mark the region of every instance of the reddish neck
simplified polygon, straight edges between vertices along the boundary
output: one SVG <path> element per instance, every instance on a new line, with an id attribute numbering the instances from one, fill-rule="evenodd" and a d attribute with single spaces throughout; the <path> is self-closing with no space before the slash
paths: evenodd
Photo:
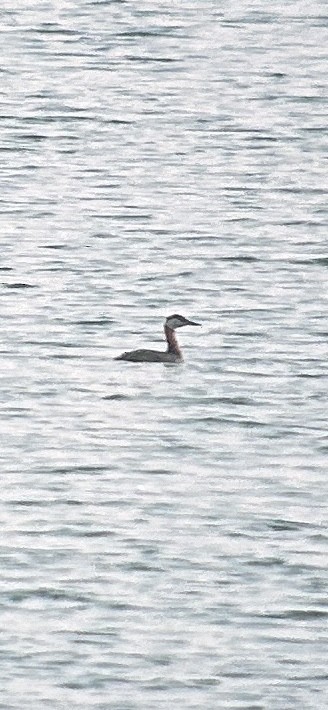
<path id="1" fill-rule="evenodd" d="M 179 347 L 177 339 L 174 330 L 165 325 L 164 327 L 166 339 L 168 344 L 168 352 L 173 353 L 182 358 L 182 353 Z"/>

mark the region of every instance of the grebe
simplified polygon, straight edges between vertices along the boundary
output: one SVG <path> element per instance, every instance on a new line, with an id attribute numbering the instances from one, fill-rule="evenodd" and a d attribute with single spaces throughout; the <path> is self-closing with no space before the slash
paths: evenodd
<path id="1" fill-rule="evenodd" d="M 123 360 L 135 362 L 158 362 L 179 363 L 183 362 L 183 357 L 174 331 L 178 328 L 187 325 L 200 326 L 200 324 L 189 320 L 182 316 L 177 314 L 174 314 L 166 319 L 164 326 L 165 335 L 168 347 L 166 352 L 144 349 L 142 349 L 124 353 L 114 359 L 119 360 Z"/>

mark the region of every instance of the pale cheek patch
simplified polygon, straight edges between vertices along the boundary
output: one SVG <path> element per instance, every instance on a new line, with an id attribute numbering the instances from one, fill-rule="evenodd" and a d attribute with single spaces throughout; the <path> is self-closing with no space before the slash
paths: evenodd
<path id="1" fill-rule="evenodd" d="M 181 321 L 175 318 L 171 318 L 166 321 L 166 324 L 169 328 L 174 329 L 181 327 L 182 324 Z"/>

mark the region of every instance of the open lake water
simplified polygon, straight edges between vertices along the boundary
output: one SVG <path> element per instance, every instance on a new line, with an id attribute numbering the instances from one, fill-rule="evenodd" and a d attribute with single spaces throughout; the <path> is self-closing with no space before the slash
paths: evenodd
<path id="1" fill-rule="evenodd" d="M 6 710 L 325 710 L 328 706 L 327 641 L 328 370 L 327 107 L 328 16 L 326 1 L 195 0 L 5 1 L 0 10 L 1 240 L 1 569 L 0 708 Z M 123 350 L 144 347 L 164 348 L 162 322 L 173 312 L 201 322 L 203 327 L 178 331 L 185 357 L 184 365 L 134 364 L 112 360 Z"/>

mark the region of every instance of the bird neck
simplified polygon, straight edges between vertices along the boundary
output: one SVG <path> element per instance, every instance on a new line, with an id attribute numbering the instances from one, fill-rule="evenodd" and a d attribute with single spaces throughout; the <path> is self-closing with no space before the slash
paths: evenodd
<path id="1" fill-rule="evenodd" d="M 166 339 L 168 344 L 168 352 L 173 353 L 182 358 L 182 353 L 178 344 L 178 342 L 174 330 L 165 325 L 164 327 Z"/>

